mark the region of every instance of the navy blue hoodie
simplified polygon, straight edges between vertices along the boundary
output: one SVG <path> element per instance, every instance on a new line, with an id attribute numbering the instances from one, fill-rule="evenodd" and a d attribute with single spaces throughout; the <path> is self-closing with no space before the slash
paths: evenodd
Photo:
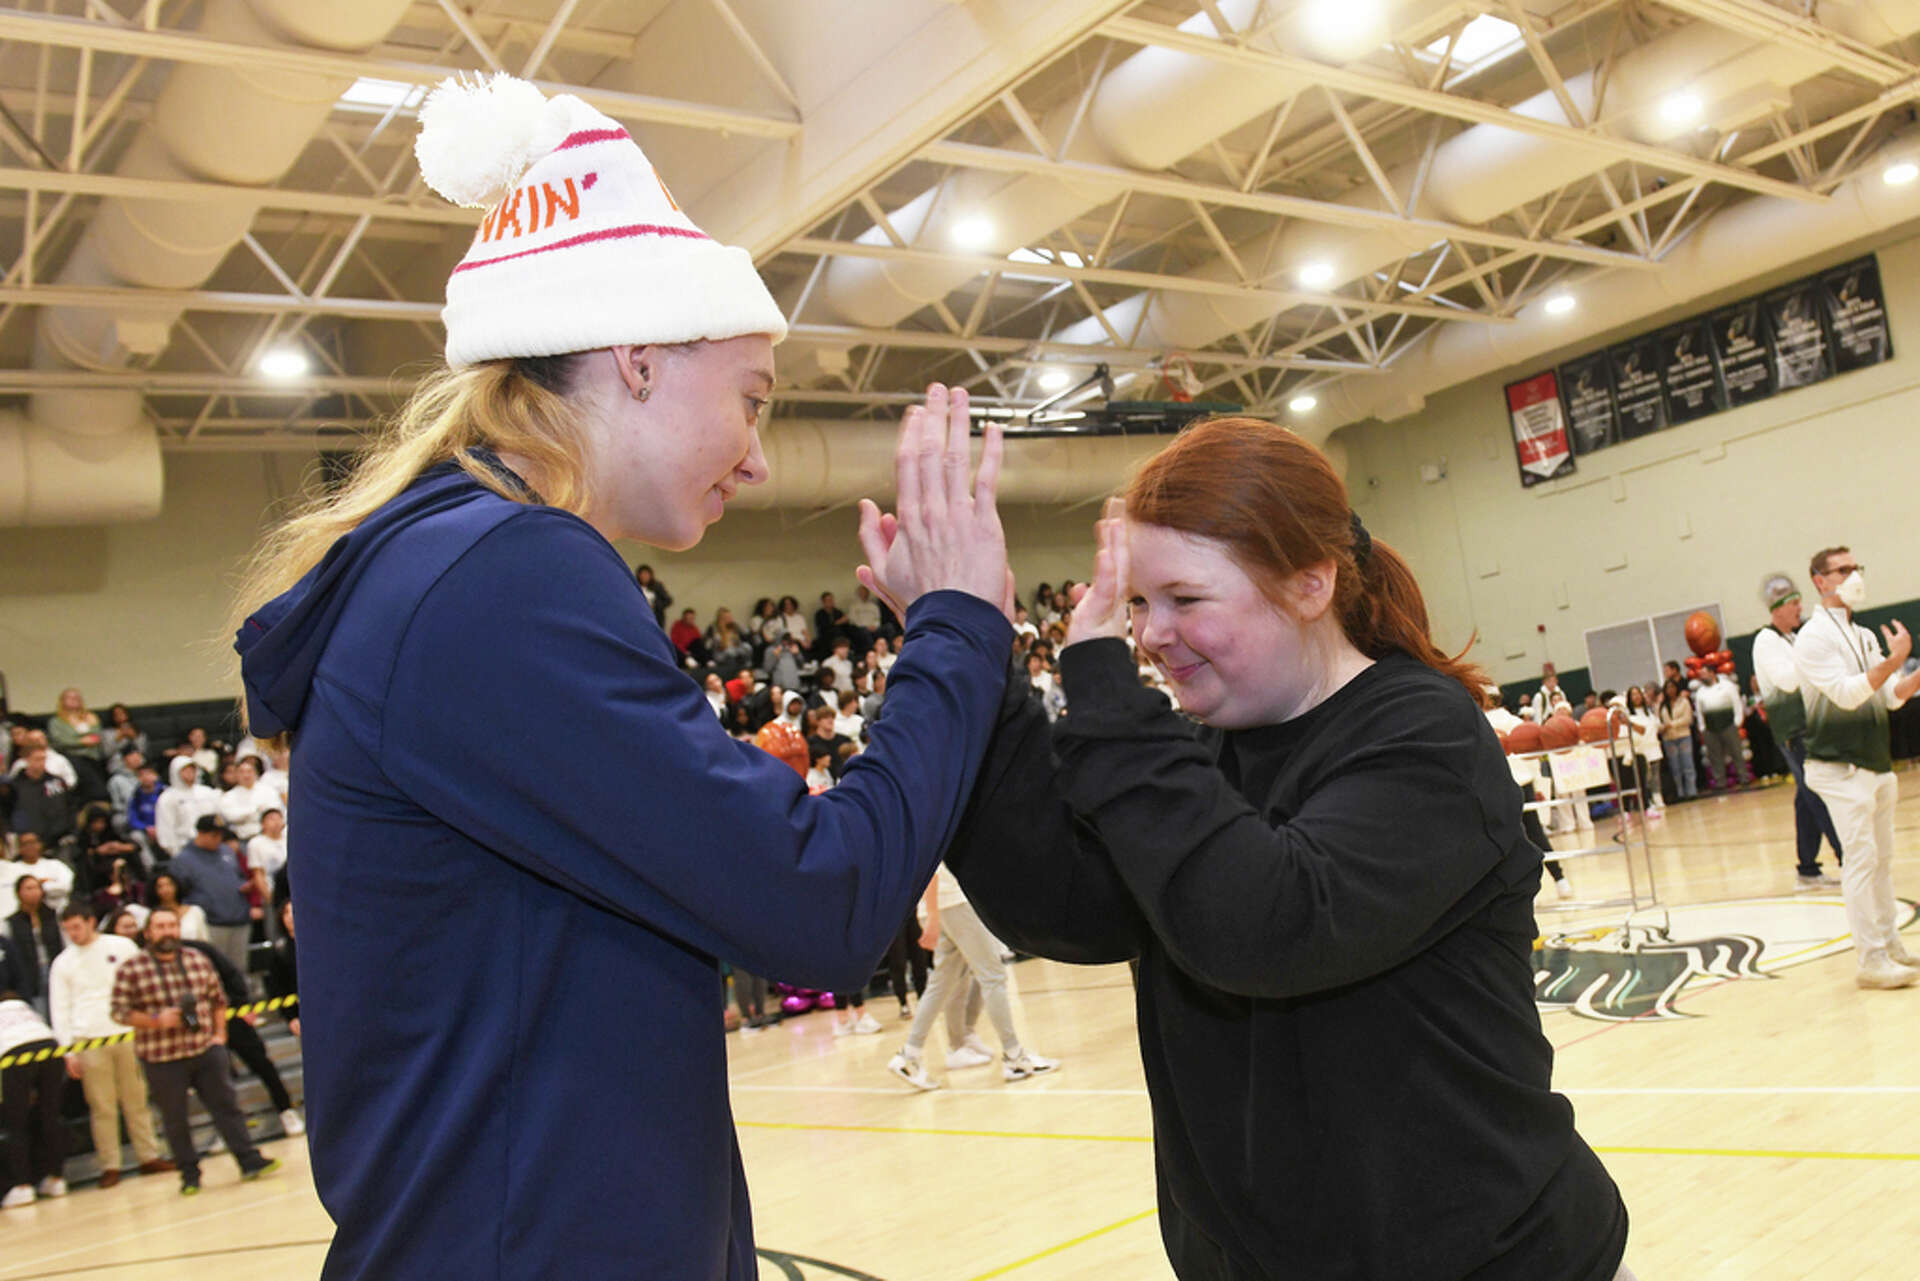
<path id="1" fill-rule="evenodd" d="M 956 592 L 933 592 L 916 603 L 871 746 L 834 791 L 812 798 L 788 765 L 728 737 L 678 660 L 626 565 L 604 538 L 572 514 L 505 500 L 443 463 L 342 539 L 302 581 L 251 618 L 238 637 L 253 732 L 295 731 L 291 789 L 301 800 L 288 866 L 300 924 L 304 1064 L 314 1181 L 337 1227 L 324 1278 L 544 1279 L 559 1276 L 746 1280 L 757 1276 L 747 1191 L 730 1117 L 718 961 L 812 988 L 846 990 L 865 982 L 952 835 L 985 749 L 1002 691 L 1012 629 L 990 604 Z"/>

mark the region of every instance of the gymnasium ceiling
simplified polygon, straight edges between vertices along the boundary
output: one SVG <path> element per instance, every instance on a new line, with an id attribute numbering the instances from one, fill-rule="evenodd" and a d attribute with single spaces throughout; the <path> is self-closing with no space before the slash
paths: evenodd
<path id="1" fill-rule="evenodd" d="M 410 153 L 419 94 L 450 71 L 505 69 L 581 96 L 629 126 L 693 217 L 720 239 L 748 246 L 793 322 L 776 415 L 828 421 L 889 416 L 931 379 L 969 384 L 982 404 L 1027 407 L 1107 360 L 1128 396 L 1154 396 L 1170 360 L 1210 397 L 1285 418 L 1331 382 L 1391 378 L 1401 357 L 1449 327 L 1528 324 L 1522 310 L 1562 291 L 1575 298 L 1564 340 L 1580 339 L 1579 289 L 1602 275 L 1658 280 L 1675 250 L 1743 201 L 1817 205 L 1861 170 L 1880 165 L 1920 94 L 1920 49 L 1879 6 L 1715 0 L 1489 0 L 1485 3 L 1253 0 L 437 0 L 401 5 L 397 22 L 366 52 L 208 35 L 209 0 L 53 0 L 0 9 L 0 399 L 65 388 L 138 390 L 165 451 L 346 448 L 439 350 L 441 289 L 478 219 L 425 190 Z M 189 64 L 334 84 L 340 95 L 284 174 L 259 187 L 192 172 L 157 179 L 127 161 L 171 75 Z M 64 269 L 85 226 L 112 202 L 257 211 L 203 281 L 157 290 Z M 1511 174 L 1466 180 L 1440 172 L 1449 144 L 1486 125 L 1549 154 L 1597 156 L 1566 182 L 1501 197 Z M 36 357 L 36 329 L 52 309 L 139 316 L 156 304 L 179 319 L 91 362 Z M 1690 28 L 1718 52 L 1662 88 L 1631 58 Z M 1789 61 L 1743 86 L 1733 73 L 1754 50 Z M 309 370 L 273 381 L 262 360 L 292 352 Z M 1356 236 L 1376 252 L 1337 261 Z"/>

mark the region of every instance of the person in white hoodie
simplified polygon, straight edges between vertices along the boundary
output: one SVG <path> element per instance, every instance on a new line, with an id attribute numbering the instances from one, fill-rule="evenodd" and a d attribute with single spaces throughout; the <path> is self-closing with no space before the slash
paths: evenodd
<path id="1" fill-rule="evenodd" d="M 94 1147 L 101 1166 L 100 1188 L 112 1188 L 122 1178 L 121 1116 L 141 1173 L 157 1173 L 174 1168 L 161 1157 L 154 1130 L 146 1081 L 130 1039 L 66 1055 L 65 1072 L 80 1081 L 89 1107 Z M 130 939 L 98 932 L 88 907 L 73 903 L 61 915 L 61 927 L 68 943 L 50 967 L 51 1026 L 61 1045 L 85 1038 L 115 1036 L 126 1030 L 111 1018 L 111 996 L 119 965 L 140 955 L 140 948 Z"/>
<path id="2" fill-rule="evenodd" d="M 169 770 L 170 785 L 162 794 L 156 808 L 156 839 L 169 858 L 193 838 L 198 819 L 203 815 L 218 813 L 220 794 L 198 780 L 198 767 L 190 757 L 183 755 L 171 759 Z"/>
<path id="3" fill-rule="evenodd" d="M 261 832 L 261 818 L 267 810 L 281 808 L 283 802 L 277 790 L 262 781 L 261 759 L 253 756 L 244 756 L 236 762 L 236 784 L 219 795 L 218 814 L 244 843 Z"/>

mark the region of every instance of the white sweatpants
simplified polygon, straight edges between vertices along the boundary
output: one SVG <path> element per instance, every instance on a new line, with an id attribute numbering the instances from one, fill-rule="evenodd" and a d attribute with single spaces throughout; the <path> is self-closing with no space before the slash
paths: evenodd
<path id="1" fill-rule="evenodd" d="M 1846 855 L 1841 873 L 1843 897 L 1850 926 L 1862 964 L 1887 950 L 1895 935 L 1898 907 L 1892 884 L 1891 865 L 1897 784 L 1895 774 L 1868 771 L 1852 765 L 1810 759 L 1804 764 L 1807 786 L 1827 804 Z"/>

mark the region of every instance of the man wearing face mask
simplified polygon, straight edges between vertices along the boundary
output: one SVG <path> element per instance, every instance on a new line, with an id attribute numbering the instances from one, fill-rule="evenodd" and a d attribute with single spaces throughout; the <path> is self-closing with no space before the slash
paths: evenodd
<path id="1" fill-rule="evenodd" d="M 1821 602 L 1796 636 L 1793 650 L 1807 716 L 1806 784 L 1826 803 L 1846 852 L 1841 888 L 1859 959 L 1856 986 L 1871 989 L 1900 988 L 1920 981 L 1920 970 L 1899 939 L 1890 867 L 1897 782 L 1892 767 L 1888 716 L 1920 688 L 1920 673 L 1896 679 L 1912 649 L 1912 636 L 1897 620 L 1882 629 L 1887 652 L 1873 631 L 1854 622 L 1852 613 L 1868 599 L 1863 567 L 1846 546 L 1816 552 L 1809 567 Z"/>
<path id="2" fill-rule="evenodd" d="M 1804 621 L 1801 595 L 1786 573 L 1773 573 L 1762 582 L 1761 597 L 1770 614 L 1770 624 L 1756 632 L 1752 647 L 1752 663 L 1768 725 L 1796 784 L 1794 802 L 1798 890 L 1815 891 L 1838 887 L 1839 879 L 1824 875 L 1817 860 L 1823 833 L 1838 864 L 1844 850 L 1825 803 L 1806 784 L 1804 766 L 1806 755 L 1806 711 L 1800 692 L 1800 677 L 1794 661 L 1794 638 Z"/>

